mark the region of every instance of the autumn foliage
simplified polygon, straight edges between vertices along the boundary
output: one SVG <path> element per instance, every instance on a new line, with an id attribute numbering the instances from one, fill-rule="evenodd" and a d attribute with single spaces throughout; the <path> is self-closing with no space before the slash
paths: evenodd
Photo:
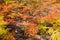
<path id="1" fill-rule="evenodd" d="M 60 3 L 58 2 L 59 0 L 4 0 L 4 2 L 3 1 L 1 1 L 2 3 L 0 4 L 0 25 L 5 25 L 7 28 L 8 29 L 8 32 L 7 33 L 8 33 L 8 36 L 7 37 L 4 37 L 4 39 L 3 40 L 7 39 L 6 40 L 10 40 L 11 39 L 11 40 L 17 40 L 14 38 L 14 35 L 13 35 L 15 33 L 15 28 L 16 26 L 22 29 L 21 30 L 23 30 L 25 35 L 27 35 L 27 36 L 32 36 L 33 38 L 34 36 L 38 35 L 38 32 L 39 32 L 39 37 L 40 35 L 47 35 L 49 33 L 49 35 L 51 35 L 51 37 L 48 40 L 51 40 L 52 39 L 52 40 L 56 40 L 56 38 L 59 40 L 60 40 L 59 38 L 60 38 L 60 35 L 59 38 L 59 39 L 57 34 L 59 34 L 60 32 L 59 32 L 59 29 L 60 29 Z M 9 28 L 7 27 L 7 25 L 12 24 L 15 25 L 15 26 L 11 26 L 11 30 L 9 25 Z M 13 31 L 13 32 L 9 32 L 9 30 Z M 55 31 L 58 33 L 54 34 Z M 21 25 L 23 26 L 21 27 Z M 47 32 L 46 30 L 48 30 Z M 10 37 L 10 35 L 12 36 Z M 54 24 L 54 23 L 56 23 Z M 9 38 L 11 38 L 9 39 Z M 12 28 L 13 27 L 13 28 Z M 14 32 L 14 33 L 13 33 Z M 56 36 L 57 35 L 57 36 Z M 46 40 L 47 40 L 47 39 Z"/>

